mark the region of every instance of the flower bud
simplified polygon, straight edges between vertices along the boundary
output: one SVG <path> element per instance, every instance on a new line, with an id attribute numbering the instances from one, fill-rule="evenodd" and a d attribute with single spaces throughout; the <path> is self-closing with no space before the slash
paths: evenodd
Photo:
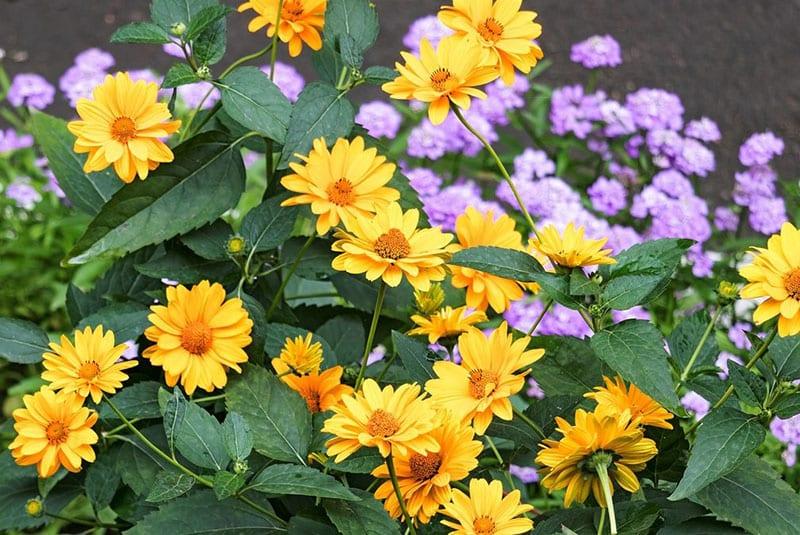
<path id="1" fill-rule="evenodd" d="M 423 315 L 428 316 L 434 313 L 441 308 L 445 298 L 444 290 L 440 284 L 432 284 L 429 290 L 425 292 L 415 291 L 416 309 Z"/>
<path id="2" fill-rule="evenodd" d="M 182 36 L 185 32 L 187 28 L 185 24 L 182 22 L 176 22 L 171 25 L 170 31 L 173 35 L 178 36 Z"/>
<path id="3" fill-rule="evenodd" d="M 604 306 L 596 303 L 589 306 L 589 312 L 592 317 L 596 318 L 600 318 L 604 316 L 606 311 Z"/>
<path id="4" fill-rule="evenodd" d="M 30 499 L 26 502 L 25 509 L 26 513 L 31 517 L 37 518 L 42 516 L 44 510 L 43 503 L 39 497 Z"/>
<path id="5" fill-rule="evenodd" d="M 210 68 L 206 65 L 203 65 L 198 68 L 196 72 L 197 76 L 201 79 L 206 80 L 210 79 L 212 77 Z"/>
<path id="6" fill-rule="evenodd" d="M 245 473 L 248 469 L 249 468 L 248 464 L 246 460 L 237 460 L 234 462 L 233 469 L 235 474 L 240 474 Z"/>
<path id="7" fill-rule="evenodd" d="M 727 302 L 734 301 L 738 298 L 739 290 L 738 285 L 732 282 L 726 281 L 722 281 L 719 285 L 717 290 L 719 298 L 721 302 Z"/>
<path id="8" fill-rule="evenodd" d="M 244 250 L 246 242 L 244 238 L 238 235 L 234 235 L 228 240 L 226 248 L 228 253 L 232 255 L 237 255 L 241 254 Z"/>

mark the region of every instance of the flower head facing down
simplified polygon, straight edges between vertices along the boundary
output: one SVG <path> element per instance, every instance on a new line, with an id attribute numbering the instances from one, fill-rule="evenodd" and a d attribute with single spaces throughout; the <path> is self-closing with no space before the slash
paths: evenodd
<path id="1" fill-rule="evenodd" d="M 466 307 L 453 308 L 449 305 L 428 316 L 418 315 L 412 315 L 411 319 L 417 326 L 409 331 L 408 334 L 427 336 L 429 343 L 436 343 L 439 339 L 456 336 L 468 330 L 476 324 L 487 321 L 486 313 L 478 310 L 471 310 Z"/>
<path id="2" fill-rule="evenodd" d="M 76 110 L 81 119 L 68 123 L 69 131 L 77 137 L 73 150 L 78 153 L 89 153 L 83 168 L 87 172 L 101 171 L 112 165 L 118 177 L 126 183 L 132 182 L 136 176 L 143 180 L 161 163 L 173 161 L 174 156 L 171 150 L 161 139 L 177 131 L 181 124 L 180 120 L 170 121 L 171 115 L 166 103 L 157 102 L 158 84 L 141 81 L 134 82 L 127 73 L 123 72 L 113 76 L 107 75 L 104 81 L 93 90 L 93 100 L 79 99 Z"/>
<path id="3" fill-rule="evenodd" d="M 227 370 L 232 369 L 241 374 L 240 364 L 247 361 L 249 356 L 242 350 L 252 342 L 250 335 L 253 324 L 240 298 L 226 299 L 226 292 L 221 284 L 202 281 L 189 290 L 182 285 L 166 287 L 167 305 L 156 305 L 151 307 L 152 313 L 147 317 L 152 325 L 145 330 L 145 337 L 154 344 L 143 351 L 142 356 L 147 359 L 155 366 L 163 367 L 167 384 L 172 387 L 179 382 L 190 396 L 198 387 L 210 393 L 216 388 L 223 388 L 227 383 Z"/>
<path id="4" fill-rule="evenodd" d="M 123 371 L 138 365 L 136 360 L 117 362 L 129 347 L 125 342 L 116 346 L 114 333 L 109 330 L 104 332 L 103 327 L 99 326 L 93 329 L 87 326 L 83 331 L 77 330 L 74 335 L 74 345 L 65 335 L 61 337 L 60 344 L 50 343 L 51 352 L 43 353 L 43 365 L 45 370 L 42 374 L 43 380 L 51 382 L 51 389 L 78 393 L 82 398 L 91 397 L 95 403 L 100 403 L 103 393 L 112 394 L 129 378 Z"/>
<path id="5" fill-rule="evenodd" d="M 256 32 L 266 27 L 266 35 L 270 38 L 274 36 L 278 25 L 278 37 L 282 42 L 287 43 L 290 56 L 295 58 L 302 52 L 303 43 L 313 50 L 320 50 L 322 46 L 321 30 L 323 29 L 327 0 L 249 0 L 238 7 L 239 13 L 252 9 L 257 14 L 248 25 L 248 31 Z M 280 18 L 278 13 L 280 8 Z"/>
<path id="6" fill-rule="evenodd" d="M 71 472 L 79 472 L 83 461 L 91 462 L 95 461 L 95 453 L 91 446 L 98 442 L 98 435 L 91 429 L 98 419 L 97 413 L 83 406 L 83 398 L 76 393 L 64 391 L 56 392 L 47 387 L 42 387 L 37 393 L 23 397 L 24 408 L 13 410 L 14 426 L 17 436 L 9 446 L 11 453 L 17 464 L 23 466 L 36 465 L 40 477 L 44 478 L 52 476 L 62 466 Z"/>
<path id="7" fill-rule="evenodd" d="M 312 414 L 329 410 L 340 402 L 343 396 L 352 394 L 353 390 L 350 386 L 340 382 L 343 371 L 342 366 L 335 366 L 321 372 L 317 371 L 304 375 L 289 374 L 280 378 L 292 389 L 299 393 L 306 402 L 308 409 Z"/>
<path id="8" fill-rule="evenodd" d="M 483 479 L 471 479 L 469 487 L 469 496 L 458 489 L 453 490 L 452 502 L 444 506 L 442 514 L 450 518 L 441 522 L 452 530 L 449 535 L 514 535 L 528 533 L 532 530 L 533 522 L 523 515 L 533 510 L 532 506 L 521 502 L 521 494 L 519 490 L 513 490 L 504 496 L 503 484 L 498 480 L 490 482 Z"/>
<path id="9" fill-rule="evenodd" d="M 308 332 L 305 337 L 297 335 L 294 339 L 287 337 L 278 358 L 272 359 L 272 365 L 278 375 L 290 373 L 301 375 L 318 373 L 323 360 L 323 350 L 320 342 L 312 342 L 312 333 Z"/>
<path id="10" fill-rule="evenodd" d="M 620 414 L 628 410 L 634 419 L 638 419 L 640 425 L 657 427 L 665 429 L 672 429 L 672 425 L 666 421 L 672 419 L 673 415 L 649 396 L 640 390 L 632 382 L 628 388 L 621 377 L 617 376 L 614 380 L 604 376 L 605 387 L 596 387 L 593 392 L 588 393 L 583 396 L 592 399 L 599 405 L 607 406 L 611 411 Z"/>
<path id="11" fill-rule="evenodd" d="M 550 225 L 540 230 L 539 236 L 532 239 L 533 246 L 542 254 L 548 257 L 553 264 L 568 268 L 581 267 L 604 264 L 613 264 L 617 261 L 610 256 L 612 249 L 602 249 L 607 242 L 607 238 L 593 240 L 585 238 L 585 229 L 582 225 L 577 227 L 571 221 L 566 227 L 563 233 L 560 233 L 554 225 Z"/>

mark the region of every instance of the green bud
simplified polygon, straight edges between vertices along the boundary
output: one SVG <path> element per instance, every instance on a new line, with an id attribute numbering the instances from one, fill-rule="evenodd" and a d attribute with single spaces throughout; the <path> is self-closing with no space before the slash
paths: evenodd
<path id="1" fill-rule="evenodd" d="M 228 253 L 232 255 L 237 255 L 241 254 L 244 250 L 246 242 L 244 238 L 238 235 L 234 235 L 228 240 L 226 248 Z"/>
<path id="2" fill-rule="evenodd" d="M 739 293 L 738 285 L 732 282 L 726 281 L 722 281 L 719 285 L 717 291 L 720 301 L 723 302 L 735 301 L 738 297 Z"/>
<path id="3" fill-rule="evenodd" d="M 606 311 L 604 306 L 596 303 L 589 306 L 589 312 L 592 317 L 596 318 L 600 318 L 604 316 Z"/>
<path id="4" fill-rule="evenodd" d="M 202 65 L 197 69 L 196 73 L 198 77 L 204 80 L 208 80 L 212 77 L 210 68 L 206 65 Z"/>
<path id="5" fill-rule="evenodd" d="M 249 468 L 248 464 L 246 460 L 236 460 L 234 463 L 233 469 L 235 474 L 240 474 L 245 473 L 248 469 Z"/>
<path id="6" fill-rule="evenodd" d="M 424 292 L 418 291 L 414 293 L 417 309 L 422 315 L 429 316 L 439 310 L 444 302 L 445 296 L 444 291 L 440 284 L 432 284 L 429 290 Z"/>
<path id="7" fill-rule="evenodd" d="M 182 22 L 177 22 L 172 24 L 170 31 L 173 35 L 178 36 L 182 36 L 185 32 L 187 28 L 185 24 Z"/>
<path id="8" fill-rule="evenodd" d="M 30 499 L 26 502 L 25 509 L 26 513 L 31 517 L 37 518 L 42 516 L 44 509 L 43 503 L 39 497 Z"/>

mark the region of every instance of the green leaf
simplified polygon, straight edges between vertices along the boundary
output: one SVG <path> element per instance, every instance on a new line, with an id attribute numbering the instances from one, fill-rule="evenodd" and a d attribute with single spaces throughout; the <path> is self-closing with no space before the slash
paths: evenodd
<path id="1" fill-rule="evenodd" d="M 160 26 L 168 30 L 175 24 L 182 23 L 188 28 L 192 20 L 201 10 L 217 4 L 217 0 L 153 0 L 151 7 L 151 18 Z"/>
<path id="2" fill-rule="evenodd" d="M 269 79 L 268 75 L 256 67 L 238 67 L 217 84 L 221 91 L 222 104 L 225 110 L 235 121 L 248 128 L 258 132 L 282 145 L 286 137 L 289 118 L 292 111 L 292 106 L 290 102 L 277 86 Z"/>
<path id="3" fill-rule="evenodd" d="M 182 85 L 194 83 L 200 80 L 200 79 L 191 67 L 185 63 L 176 63 L 170 67 L 162 82 L 161 86 L 164 88 L 174 88 Z"/>
<path id="4" fill-rule="evenodd" d="M 559 394 L 582 395 L 603 384 L 604 367 L 602 362 L 598 359 L 588 341 L 572 337 L 548 336 L 540 336 L 532 338 L 531 347 L 545 349 L 545 355 L 531 367 L 531 374 L 548 397 Z"/>
<path id="5" fill-rule="evenodd" d="M 192 44 L 192 52 L 197 62 L 201 65 L 213 65 L 220 61 L 224 56 L 226 50 L 227 40 L 227 21 L 224 19 L 216 22 L 207 27 L 199 36 L 195 38 Z"/>
<path id="6" fill-rule="evenodd" d="M 313 140 L 324 136 L 327 143 L 331 144 L 340 137 L 348 137 L 354 123 L 355 111 L 351 103 L 332 85 L 322 82 L 313 82 L 305 87 L 294 106 L 291 115 L 279 165 L 279 169 L 284 169 L 288 167 L 288 163 L 293 160 L 296 154 L 307 155 L 312 147 Z"/>
<path id="7" fill-rule="evenodd" d="M 76 138 L 67 130 L 66 121 L 41 112 L 32 114 L 31 127 L 37 143 L 48 160 L 48 166 L 58 178 L 60 186 L 76 208 L 91 215 L 97 215 L 105 203 L 122 187 L 123 183 L 119 180 L 111 167 L 101 172 L 87 174 L 83 169 L 86 155 L 74 153 L 73 146 Z"/>
<path id="8" fill-rule="evenodd" d="M 360 318 L 353 315 L 338 315 L 326 322 L 317 329 L 317 334 L 329 343 L 336 357 L 336 363 L 343 364 L 356 362 L 361 358 L 366 338 L 364 326 Z"/>
<path id="9" fill-rule="evenodd" d="M 359 45 L 356 41 L 355 38 L 350 35 L 345 35 L 340 37 L 340 48 L 343 61 L 350 67 L 354 69 L 359 69 L 363 62 L 363 55 Z"/>
<path id="10" fill-rule="evenodd" d="M 182 426 L 186 415 L 188 404 L 179 387 L 175 385 L 171 397 L 165 389 L 159 389 L 159 404 L 163 409 L 163 422 L 165 434 L 170 453 L 174 453 L 175 449 L 175 440 L 178 433 Z"/>
<path id="11" fill-rule="evenodd" d="M 710 321 L 709 314 L 702 309 L 680 323 L 667 338 L 671 356 L 675 359 L 680 369 L 684 369 L 688 363 L 695 349 L 698 345 Z M 694 364 L 695 368 L 708 365 L 713 366 L 719 353 L 719 347 L 713 332 L 705 342 Z"/>
<path id="12" fill-rule="evenodd" d="M 626 380 L 634 384 L 669 410 L 677 410 L 680 404 L 674 390 L 672 378 L 662 338 L 656 327 L 649 322 L 638 320 L 626 320 L 596 333 L 591 340 L 591 347 L 599 358 Z"/>
<path id="13" fill-rule="evenodd" d="M 164 471 L 178 473 L 177 469 L 157 455 L 134 436 L 125 439 L 125 441 L 117 451 L 115 457 L 117 470 L 125 484 L 132 489 L 136 495 L 145 496 L 149 493 L 158 474 Z M 162 450 L 166 450 L 167 446 L 163 431 L 161 424 L 139 429 L 152 442 Z"/>
<path id="14" fill-rule="evenodd" d="M 188 42 L 198 37 L 211 26 L 225 18 L 232 10 L 230 7 L 222 5 L 210 5 L 198 11 L 192 18 L 184 37 Z"/>
<path id="15" fill-rule="evenodd" d="M 596 533 L 594 522 L 594 512 L 593 508 L 573 508 L 548 511 L 540 518 L 538 518 L 534 526 L 533 535 L 567 535 L 572 532 L 580 535 Z"/>
<path id="16" fill-rule="evenodd" d="M 686 459 L 688 455 L 689 444 L 685 437 L 683 429 L 672 419 L 673 429 L 669 430 L 661 428 L 645 427 L 645 436 L 655 441 L 659 454 L 648 462 L 641 475 L 655 481 L 665 480 L 670 481 L 678 481 L 684 475 L 686 464 Z M 672 505 L 676 502 L 668 502 Z"/>
<path id="17" fill-rule="evenodd" d="M 251 430 L 255 450 L 269 458 L 280 461 L 293 462 L 305 465 L 311 438 L 311 417 L 304 399 L 285 385 L 273 374 L 262 368 L 246 364 L 242 376 L 235 377 L 227 389 L 226 404 L 228 411 L 235 411 L 242 415 Z"/>
<path id="18" fill-rule="evenodd" d="M 708 486 L 697 494 L 694 499 L 709 509 L 718 517 L 744 529 L 749 533 L 756 535 L 792 535 L 797 533 L 797 528 L 800 524 L 800 496 L 772 470 L 766 462 L 751 455 L 739 467 Z"/>
<path id="19" fill-rule="evenodd" d="M 358 310 L 372 314 L 374 307 L 379 285 L 378 281 L 372 282 L 368 281 L 363 275 L 352 275 L 347 273 L 337 272 L 330 277 L 340 296 L 349 302 Z M 408 321 L 408 312 L 414 304 L 413 290 L 409 283 L 404 279 L 398 287 L 387 289 L 382 312 L 383 316 L 392 317 L 404 321 Z"/>
<path id="20" fill-rule="evenodd" d="M 195 478 L 183 473 L 167 472 L 159 472 L 155 479 L 152 487 L 146 499 L 147 502 L 154 503 L 159 503 L 169 501 L 185 494 L 195 485 Z"/>
<path id="21" fill-rule="evenodd" d="M 530 255 L 526 252 L 496 247 L 473 247 L 456 252 L 450 260 L 449 264 L 473 269 L 505 278 L 522 282 L 535 282 L 534 273 L 543 271 L 539 263 Z"/>
<path id="22" fill-rule="evenodd" d="M 253 209 L 244 217 L 240 231 L 241 235 L 245 238 L 245 246 L 248 251 L 254 250 L 258 252 L 266 251 L 276 248 L 289 238 L 299 211 L 298 207 L 281 207 L 280 203 L 286 198 L 282 196 L 268 199 Z"/>
<path id="23" fill-rule="evenodd" d="M 307 250 L 303 256 L 295 272 L 296 276 L 312 280 L 319 280 L 324 279 L 335 272 L 330 264 L 336 255 L 331 250 L 331 242 L 322 238 L 318 237 Z M 281 247 L 280 256 L 280 263 L 291 263 L 297 258 L 297 254 L 307 240 L 303 237 L 289 238 Z"/>
<path id="24" fill-rule="evenodd" d="M 334 45 L 337 38 L 340 42 L 347 35 L 353 39 L 354 47 L 358 53 L 362 53 L 374 44 L 379 32 L 378 16 L 374 4 L 367 0 L 329 0 L 325 16 L 324 39 L 329 46 Z"/>
<path id="25" fill-rule="evenodd" d="M 169 278 L 184 284 L 196 284 L 203 280 L 224 281 L 231 277 L 234 273 L 238 273 L 238 266 L 230 260 L 209 260 L 196 255 L 191 251 L 182 247 L 175 247 L 169 249 L 165 254 L 151 259 L 146 262 L 135 266 L 137 271 L 148 277 L 156 279 Z"/>
<path id="26" fill-rule="evenodd" d="M 762 404 L 766 396 L 766 382 L 752 371 L 730 360 L 728 363 L 729 380 L 733 384 L 737 398 L 746 406 L 750 409 L 745 412 L 751 412 L 757 415 L 761 413 Z"/>
<path id="27" fill-rule="evenodd" d="M 573 296 L 580 296 L 597 295 L 600 293 L 600 289 L 599 285 L 585 274 L 582 270 L 575 269 L 570 272 L 569 285 L 569 293 Z"/>
<path id="28" fill-rule="evenodd" d="M 78 330 L 89 326 L 93 328 L 102 325 L 105 331 L 113 330 L 117 345 L 128 340 L 136 340 L 150 324 L 148 317 L 150 311 L 146 306 L 132 302 L 110 304 L 80 321 L 77 326 Z"/>
<path id="29" fill-rule="evenodd" d="M 110 39 L 110 43 L 128 43 L 151 44 L 165 44 L 170 42 L 167 32 L 160 26 L 151 22 L 133 22 L 118 28 L 112 35 Z"/>
<path id="30" fill-rule="evenodd" d="M 548 396 L 539 400 L 532 400 L 530 406 L 525 410 L 524 414 L 537 424 L 546 436 L 550 436 L 556 429 L 555 417 L 559 416 L 572 415 L 575 409 L 579 407 L 586 399 L 581 395 L 570 394 L 572 395 L 562 395 Z"/>
<path id="31" fill-rule="evenodd" d="M 294 516 L 290 518 L 288 528 L 288 535 L 306 535 L 310 534 L 317 535 L 337 535 L 337 531 L 332 526 L 299 516 Z"/>
<path id="32" fill-rule="evenodd" d="M 43 353 L 49 351 L 49 340 L 45 332 L 33 323 L 23 320 L 4 318 L 0 318 L 0 356 L 10 362 L 25 364 L 38 362 L 42 360 Z"/>
<path id="33" fill-rule="evenodd" d="M 392 331 L 392 340 L 395 352 L 397 353 L 412 381 L 424 385 L 427 380 L 437 378 L 433 371 L 433 360 L 435 360 L 435 355 L 428 349 L 427 345 L 416 340 L 397 331 Z"/>
<path id="34" fill-rule="evenodd" d="M 136 418 L 141 419 L 158 418 L 162 417 L 158 402 L 159 383 L 154 381 L 146 381 L 126 386 L 111 398 L 112 402 L 127 419 Z M 119 420 L 107 403 L 101 403 L 99 412 L 101 420 L 110 422 Z"/>
<path id="35" fill-rule="evenodd" d="M 639 501 L 632 501 L 621 504 L 618 508 L 620 512 L 620 520 L 618 524 L 618 533 L 621 535 L 646 535 L 651 532 L 650 529 L 659 518 L 660 508 L 656 504 Z"/>
<path id="36" fill-rule="evenodd" d="M 353 493 L 362 500 L 357 502 L 342 500 L 323 500 L 323 505 L 328 516 L 342 535 L 399 535 L 399 524 L 390 518 L 380 502 L 376 501 L 371 493 L 358 489 L 352 489 Z"/>
<path id="37" fill-rule="evenodd" d="M 276 496 L 285 495 L 311 496 L 325 498 L 334 498 L 343 500 L 360 501 L 348 488 L 334 478 L 315 469 L 310 467 L 291 464 L 275 464 L 267 467 L 248 483 L 253 490 Z"/>
<path id="38" fill-rule="evenodd" d="M 746 532 L 734 527 L 729 524 L 715 520 L 711 518 L 697 518 L 673 525 L 667 525 L 663 527 L 658 531 L 658 535 L 746 535 Z"/>
<path id="39" fill-rule="evenodd" d="M 230 497 L 237 493 L 243 486 L 246 480 L 246 474 L 244 473 L 235 474 L 225 471 L 220 471 L 215 474 L 213 481 L 213 489 L 216 496 L 219 500 L 222 500 Z"/>
<path id="40" fill-rule="evenodd" d="M 337 463 L 332 459 L 329 459 L 326 465 L 328 469 L 340 472 L 362 474 L 369 474 L 377 467 L 385 462 L 384 459 L 375 448 L 362 448 L 355 453 L 341 462 Z"/>
<path id="41" fill-rule="evenodd" d="M 230 461 L 222 437 L 222 426 L 214 417 L 201 407 L 193 402 L 189 402 L 186 407 L 186 411 L 183 420 L 177 429 L 175 437 L 175 445 L 177 449 L 184 457 L 195 465 L 217 471 L 225 469 Z"/>
<path id="42" fill-rule="evenodd" d="M 160 166 L 145 182 L 138 180 L 126 186 L 114 195 L 90 224 L 87 230 L 69 254 L 71 264 L 81 264 L 98 257 L 124 254 L 150 244 L 161 242 L 199 227 L 218 218 L 222 213 L 236 205 L 244 188 L 244 167 L 240 155 L 233 144 L 225 136 L 215 132 L 207 132 L 192 138 L 175 148 L 175 162 Z"/>
<path id="43" fill-rule="evenodd" d="M 266 312 L 260 302 L 253 297 L 243 292 L 240 297 L 247 312 L 250 318 L 254 322 L 251 334 L 252 342 L 245 350 L 255 364 L 263 364 L 264 360 L 264 346 L 268 324 L 266 322 Z M 232 293 L 229 297 L 236 297 Z"/>
<path id="44" fill-rule="evenodd" d="M 100 280 L 96 282 L 91 294 L 108 301 L 121 302 L 133 300 L 148 306 L 152 304 L 152 297 L 147 294 L 154 290 L 160 290 L 164 287 L 161 281 L 148 278 L 136 270 L 135 266 L 146 262 L 165 253 L 162 246 L 151 246 L 136 251 L 116 261 Z M 95 312 L 101 308 L 102 300 L 96 307 L 87 312 L 91 313 Z M 86 313 L 79 317 L 85 317 L 90 314 Z"/>
<path id="45" fill-rule="evenodd" d="M 770 345 L 767 355 L 775 367 L 775 375 L 785 381 L 791 381 L 800 379 L 800 336 L 795 336 L 791 337 L 777 337 Z"/>
<path id="46" fill-rule="evenodd" d="M 392 81 L 398 76 L 398 72 L 391 68 L 382 66 L 372 66 L 363 71 L 365 82 L 371 85 L 380 85 Z"/>
<path id="47" fill-rule="evenodd" d="M 678 500 L 696 495 L 699 491 L 733 470 L 747 458 L 764 441 L 765 431 L 757 416 L 748 415 L 728 407 L 723 407 L 713 411 L 703 418 L 683 477 L 669 499 Z"/>
<path id="48" fill-rule="evenodd" d="M 227 250 L 227 245 L 230 238 L 234 235 L 234 231 L 228 223 L 220 219 L 208 225 L 184 235 L 180 237 L 181 242 L 198 255 L 209 260 L 225 260 L 229 258 Z"/>
<path id="49" fill-rule="evenodd" d="M 120 483 L 120 476 L 118 472 L 111 456 L 107 455 L 99 455 L 95 462 L 91 463 L 86 470 L 86 477 L 84 483 L 86 495 L 92 503 L 95 511 L 100 511 L 110 504 L 115 495 Z"/>
<path id="50" fill-rule="evenodd" d="M 222 425 L 222 435 L 224 444 L 229 457 L 233 460 L 245 460 L 249 455 L 253 447 L 253 438 L 247 423 L 241 415 L 235 412 L 229 412 Z"/>

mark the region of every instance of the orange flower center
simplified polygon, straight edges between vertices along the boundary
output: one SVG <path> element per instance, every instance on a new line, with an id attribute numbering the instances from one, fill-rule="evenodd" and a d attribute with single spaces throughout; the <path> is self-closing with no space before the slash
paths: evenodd
<path id="1" fill-rule="evenodd" d="M 111 136 L 119 142 L 124 144 L 135 137 L 137 132 L 135 122 L 131 119 L 127 117 L 118 117 L 111 125 Z"/>
<path id="2" fill-rule="evenodd" d="M 405 257 L 409 254 L 411 249 L 408 241 L 402 232 L 398 229 L 392 228 L 377 239 L 374 245 L 374 251 L 383 258 L 395 260 Z"/>
<path id="3" fill-rule="evenodd" d="M 457 80 L 448 69 L 443 68 L 439 68 L 431 73 L 430 78 L 433 89 L 438 92 L 443 93 L 449 92 L 457 86 Z"/>
<path id="4" fill-rule="evenodd" d="M 309 412 L 314 413 L 320 412 L 320 392 L 313 388 L 306 388 L 301 390 L 301 394 L 306 401 Z"/>
<path id="5" fill-rule="evenodd" d="M 486 516 L 482 516 L 475 519 L 473 524 L 473 528 L 476 534 L 481 535 L 490 535 L 495 533 L 495 522 L 490 518 Z"/>
<path id="6" fill-rule="evenodd" d="M 295 0 L 289 0 L 284 2 L 282 11 L 281 18 L 288 21 L 293 22 L 302 17 L 304 11 L 303 7 L 302 2 Z"/>
<path id="7" fill-rule="evenodd" d="M 341 178 L 329 186 L 327 190 L 328 197 L 331 202 L 339 206 L 346 206 L 352 204 L 355 199 L 355 196 L 352 183 L 347 178 Z"/>
<path id="8" fill-rule="evenodd" d="M 46 428 L 46 436 L 50 444 L 53 445 L 64 443 L 66 440 L 69 432 L 67 427 L 61 421 L 53 421 L 48 424 Z"/>
<path id="9" fill-rule="evenodd" d="M 210 327 L 204 323 L 200 322 L 195 322 L 187 325 L 182 331 L 181 346 L 190 353 L 196 355 L 202 355 L 211 347 L 213 339 L 212 335 L 212 331 Z"/>
<path id="10" fill-rule="evenodd" d="M 91 361 L 86 363 L 81 366 L 78 372 L 79 377 L 88 381 L 93 379 L 100 374 L 100 367 L 95 361 Z"/>
<path id="11" fill-rule="evenodd" d="M 800 268 L 796 268 L 787 275 L 784 280 L 784 284 L 787 292 L 792 299 L 800 300 Z"/>
<path id="12" fill-rule="evenodd" d="M 385 438 L 391 436 L 399 430 L 400 426 L 398 421 L 393 415 L 382 409 L 377 409 L 371 415 L 367 423 L 367 431 L 370 435 Z"/>
<path id="13" fill-rule="evenodd" d="M 477 30 L 480 36 L 485 40 L 495 44 L 502 36 L 504 28 L 502 24 L 495 19 L 491 17 L 488 18 L 482 23 L 478 25 Z"/>
<path id="14" fill-rule="evenodd" d="M 409 466 L 412 476 L 419 481 L 426 481 L 431 479 L 438 474 L 438 471 L 441 465 L 441 457 L 439 453 L 428 453 L 427 455 L 423 455 L 415 453 L 409 458 Z"/>
<path id="15" fill-rule="evenodd" d="M 493 393 L 499 382 L 499 376 L 496 372 L 479 369 L 475 369 L 470 372 L 469 377 L 469 390 L 472 397 L 476 399 L 482 399 Z"/>

